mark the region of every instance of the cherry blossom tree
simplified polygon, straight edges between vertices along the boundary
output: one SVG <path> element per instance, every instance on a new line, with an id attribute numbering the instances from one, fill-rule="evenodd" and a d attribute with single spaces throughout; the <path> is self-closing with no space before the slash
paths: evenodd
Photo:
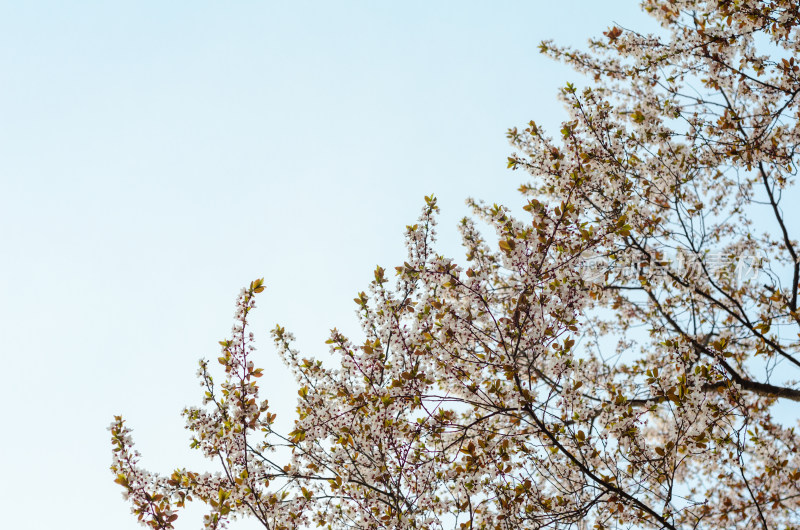
<path id="1" fill-rule="evenodd" d="M 291 333 L 278 325 L 271 333 L 280 355 L 296 376 L 299 389 L 294 430 L 282 434 L 273 429 L 275 417 L 260 394 L 248 318 L 265 283 L 257 279 L 239 294 L 233 336 L 221 342 L 221 380 L 214 379 L 209 361 L 201 360 L 198 375 L 205 388 L 202 406 L 183 410 L 193 446 L 222 468 L 215 474 L 178 469 L 164 476 L 143 470 L 123 418 L 112 422 L 113 471 L 140 522 L 158 529 L 170 529 L 185 503 L 195 499 L 208 505 L 205 528 L 223 528 L 236 517 L 254 517 L 266 528 L 652 528 L 657 529 L 800 528 L 800 433 L 773 413 L 775 403 L 800 401 L 799 249 L 781 202 L 797 172 L 800 108 L 800 7 L 794 0 L 645 0 L 641 6 L 659 22 L 662 30 L 652 36 L 613 26 L 581 52 L 544 41 L 541 51 L 587 75 L 585 89 L 568 84 L 559 95 L 569 112 L 558 137 L 552 139 L 535 123 L 508 132 L 516 151 L 508 166 L 526 174 L 524 213 L 473 201 L 474 218 L 460 222 L 465 260 L 449 259 L 435 252 L 436 198 L 427 196 L 420 220 L 406 229 L 408 259 L 391 274 L 378 266 L 369 287 L 355 298 L 363 334 L 356 342 L 333 329 L 328 343 L 336 361 L 332 366 L 294 350 Z"/>

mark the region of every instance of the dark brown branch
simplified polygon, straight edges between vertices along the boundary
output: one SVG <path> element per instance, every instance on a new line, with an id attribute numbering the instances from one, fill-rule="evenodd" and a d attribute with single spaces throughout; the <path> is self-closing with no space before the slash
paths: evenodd
<path id="1" fill-rule="evenodd" d="M 524 403 L 523 408 L 528 414 L 543 434 L 553 443 L 556 448 L 570 460 L 573 464 L 577 466 L 583 475 L 589 478 L 607 491 L 613 493 L 626 500 L 642 511 L 646 513 L 664 528 L 671 530 L 676 530 L 672 524 L 647 505 L 621 488 L 599 477 L 565 447 L 560 443 L 556 437 L 547 427 L 541 419 L 537 416 L 528 403 Z M 521 382 L 515 373 L 515 381 L 519 389 L 522 389 Z"/>
<path id="2" fill-rule="evenodd" d="M 681 328 L 679 324 L 665 311 L 651 290 L 645 290 L 658 311 L 662 316 L 678 334 L 690 341 L 690 342 L 698 353 L 702 353 L 716 359 L 731 377 L 733 381 L 740 385 L 744 391 L 745 390 L 768 397 L 780 398 L 784 398 L 800 402 L 800 390 L 763 383 L 750 380 L 743 377 L 718 354 L 707 347 Z M 726 386 L 726 381 L 721 383 L 713 384 L 707 386 L 708 389 L 714 389 Z"/>
<path id="3" fill-rule="evenodd" d="M 798 257 L 788 233 L 784 220 L 781 214 L 768 180 L 767 173 L 761 161 L 758 165 L 762 180 L 767 193 L 776 219 L 781 229 L 785 247 L 789 253 L 793 261 L 793 276 L 792 295 L 790 303 L 790 307 L 791 311 L 797 311 L 798 284 L 800 281 L 800 261 L 798 261 Z"/>

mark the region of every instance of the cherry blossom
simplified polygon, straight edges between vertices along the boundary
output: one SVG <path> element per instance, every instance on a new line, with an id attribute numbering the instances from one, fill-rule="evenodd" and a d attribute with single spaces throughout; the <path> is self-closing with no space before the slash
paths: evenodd
<path id="1" fill-rule="evenodd" d="M 779 401 L 800 401 L 798 338 L 800 334 L 798 245 L 782 201 L 796 175 L 800 84 L 800 7 L 790 0 L 645 0 L 641 6 L 661 24 L 657 35 L 612 26 L 582 52 L 544 41 L 541 51 L 587 75 L 587 86 L 566 85 L 559 96 L 569 113 L 555 139 L 535 123 L 507 133 L 515 151 L 508 166 L 525 174 L 523 211 L 470 200 L 474 215 L 459 224 L 466 258 L 454 260 L 436 253 L 437 200 L 428 196 L 418 221 L 406 228 L 407 261 L 390 272 L 378 266 L 368 287 L 354 298 L 363 334 L 356 341 L 333 329 L 328 342 L 336 363 L 329 365 L 295 350 L 292 333 L 277 325 L 271 337 L 298 384 L 297 414 L 292 432 L 276 433 L 268 402 L 261 397 L 249 316 L 265 283 L 257 279 L 239 294 L 232 336 L 220 342 L 221 379 L 204 359 L 197 373 L 204 390 L 202 405 L 183 411 L 193 446 L 220 467 L 216 475 L 179 469 L 167 477 L 144 471 L 123 418 L 112 422 L 113 471 L 139 521 L 156 529 L 170 529 L 185 503 L 197 499 L 209 507 L 205 528 L 223 528 L 236 517 L 254 517 L 266 528 L 642 528 L 665 529 L 800 528 L 800 436 L 794 427 L 773 417 L 772 406 Z"/>

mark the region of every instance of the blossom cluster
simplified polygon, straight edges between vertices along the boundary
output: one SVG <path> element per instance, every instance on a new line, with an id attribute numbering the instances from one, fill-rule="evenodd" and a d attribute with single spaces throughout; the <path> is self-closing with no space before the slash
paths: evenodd
<path id="1" fill-rule="evenodd" d="M 569 115 L 555 140 L 534 122 L 507 135 L 517 150 L 508 167 L 527 172 L 532 182 L 521 185 L 523 212 L 470 200 L 474 215 L 459 224 L 466 258 L 462 263 L 438 254 L 435 245 L 437 200 L 427 196 L 420 219 L 406 228 L 407 260 L 392 272 L 378 266 L 368 287 L 354 298 L 363 335 L 351 339 L 334 328 L 328 340 L 334 363 L 303 356 L 293 345 L 292 333 L 277 325 L 271 333 L 276 348 L 298 383 L 297 415 L 290 433 L 276 433 L 268 402 L 260 398 L 249 317 L 264 281 L 256 280 L 239 294 L 232 337 L 220 342 L 222 378 L 217 384 L 210 363 L 202 360 L 198 373 L 204 392 L 202 406 L 183 411 L 194 447 L 221 466 L 217 475 L 180 470 L 163 477 L 143 470 L 124 421 L 118 416 L 112 425 L 113 471 L 139 520 L 153 528 L 172 528 L 180 507 L 194 498 L 209 506 L 205 528 L 222 528 L 236 517 L 254 517 L 268 530 L 310 527 L 378 529 L 601 528 L 703 529 L 800 528 L 800 431 L 773 417 L 771 407 L 779 400 L 799 401 L 800 251 L 791 236 L 781 194 L 797 174 L 800 109 L 800 13 L 794 0 L 645 0 L 642 7 L 659 21 L 663 31 L 651 36 L 612 26 L 584 52 L 542 42 L 542 51 L 588 75 L 593 84 L 581 89 L 569 84 L 560 93 Z M 767 210 L 773 230 L 755 231 L 753 220 Z M 602 274 L 587 274 L 587 264 L 603 260 Z"/>

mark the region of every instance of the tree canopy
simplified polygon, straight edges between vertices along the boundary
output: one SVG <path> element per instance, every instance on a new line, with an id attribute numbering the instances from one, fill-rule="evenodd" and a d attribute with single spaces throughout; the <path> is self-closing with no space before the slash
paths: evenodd
<path id="1" fill-rule="evenodd" d="M 181 507 L 191 499 L 208 504 L 205 528 L 224 528 L 234 517 L 254 517 L 270 530 L 320 526 L 328 528 L 652 528 L 657 529 L 800 528 L 800 433 L 771 412 L 778 401 L 800 401 L 799 247 L 782 200 L 796 176 L 800 110 L 800 6 L 793 0 L 644 0 L 641 5 L 662 27 L 655 35 L 613 26 L 580 51 L 543 41 L 541 51 L 587 75 L 586 88 L 568 84 L 559 95 L 569 115 L 554 139 L 535 123 L 507 133 L 516 151 L 507 164 L 530 180 L 520 186 L 525 212 L 471 201 L 474 215 L 459 224 L 466 256 L 459 261 L 435 252 L 436 198 L 427 196 L 419 222 L 406 228 L 407 260 L 392 272 L 378 267 L 368 288 L 355 297 L 363 335 L 357 343 L 333 329 L 328 343 L 337 360 L 334 367 L 294 350 L 291 333 L 278 325 L 271 333 L 279 353 L 295 375 L 300 389 L 293 431 L 283 434 L 272 429 L 276 418 L 260 394 L 248 318 L 265 283 L 257 279 L 239 294 L 233 336 L 221 342 L 223 376 L 218 383 L 207 360 L 197 372 L 206 389 L 201 406 L 183 410 L 194 447 L 222 468 L 215 474 L 178 469 L 168 476 L 143 470 L 123 418 L 112 422 L 113 471 L 140 521 L 156 529 L 171 529 Z"/>

